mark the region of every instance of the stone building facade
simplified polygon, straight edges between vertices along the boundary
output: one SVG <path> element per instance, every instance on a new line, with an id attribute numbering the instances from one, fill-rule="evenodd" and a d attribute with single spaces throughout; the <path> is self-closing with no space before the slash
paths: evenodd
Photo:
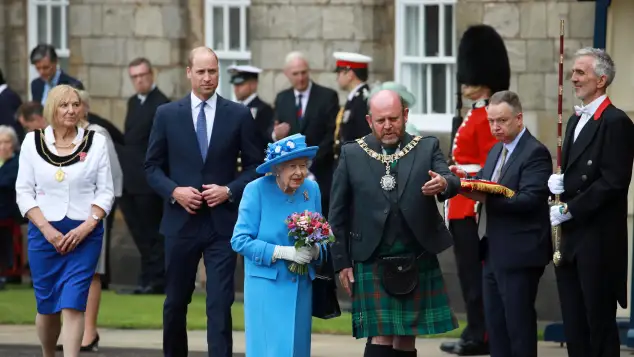
<path id="1" fill-rule="evenodd" d="M 565 53 L 564 118 L 568 117 L 575 103 L 571 85 L 567 80 L 573 51 L 593 44 L 595 8 L 594 1 L 559 0 L 297 0 L 5 0 L 0 3 L 0 66 L 11 87 L 28 99 L 28 81 L 34 77 L 28 61 L 29 50 L 50 31 L 62 31 L 64 40 L 58 40 L 66 56 L 62 64 L 69 73 L 83 81 L 91 95 L 93 111 L 123 128 L 126 100 L 133 92 L 127 73 L 127 63 L 136 56 L 148 57 L 155 66 L 158 85 L 169 97 L 176 99 L 188 93 L 188 84 L 185 71 L 187 53 L 195 46 L 207 45 L 217 50 L 225 68 L 230 63 L 250 63 L 263 69 L 259 90 L 261 97 L 271 103 L 277 92 L 287 87 L 288 83 L 282 72 L 284 56 L 292 50 L 303 50 L 310 60 L 312 78 L 321 84 L 336 88 L 332 51 L 356 51 L 372 57 L 370 83 L 394 79 L 413 86 L 427 78 L 415 70 L 436 65 L 447 65 L 445 74 L 427 71 L 436 81 L 418 91 L 420 103 L 440 115 L 417 115 L 416 120 L 419 129 L 433 132 L 441 138 L 444 148 L 449 148 L 449 124 L 453 112 L 455 51 L 461 33 L 471 24 L 485 23 L 494 26 L 504 38 L 510 58 L 512 75 L 511 88 L 521 94 L 527 127 L 555 153 L 557 106 L 557 68 L 559 48 L 559 19 L 565 19 Z M 547 271 L 538 303 L 541 318 L 556 319 L 559 312 L 552 308 L 556 294 L 552 271 Z M 123 261 L 134 262 L 136 252 L 121 221 L 113 246 L 120 249 L 113 254 Z M 448 251 L 442 258 L 452 294 L 459 294 L 452 254 Z M 408 54 L 406 37 L 413 29 L 418 30 L 418 51 L 439 53 L 436 58 Z M 611 14 L 612 26 L 619 29 L 618 33 L 631 33 L 633 25 L 616 13 L 634 13 L 634 7 Z M 608 46 L 608 51 L 629 40 L 614 35 Z M 51 16 L 44 9 L 65 5 L 65 17 L 51 10 Z M 437 36 L 435 47 L 429 50 L 429 32 Z M 230 93 L 224 72 L 222 94 Z M 613 0 L 611 7 L 622 6 L 627 0 Z M 408 16 L 420 9 L 418 23 Z M 618 55 L 624 61 L 629 58 L 627 53 Z M 435 30 L 424 23 L 438 24 Z M 616 84 L 627 79 L 617 76 Z M 345 93 L 339 92 L 343 104 Z M 457 295 L 452 301 L 459 302 Z"/>

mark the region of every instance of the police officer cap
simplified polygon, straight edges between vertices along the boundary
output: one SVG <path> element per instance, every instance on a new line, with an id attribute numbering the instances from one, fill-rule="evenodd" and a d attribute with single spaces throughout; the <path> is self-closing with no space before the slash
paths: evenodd
<path id="1" fill-rule="evenodd" d="M 372 63 L 372 58 L 368 56 L 356 53 L 348 52 L 334 52 L 333 55 L 336 61 L 336 67 L 335 71 L 355 69 L 368 69 L 370 61 Z"/>
<path id="2" fill-rule="evenodd" d="M 263 71 L 256 67 L 248 65 L 233 65 L 228 68 L 228 71 L 231 75 L 230 84 L 240 84 L 250 79 L 257 79 L 259 74 Z"/>

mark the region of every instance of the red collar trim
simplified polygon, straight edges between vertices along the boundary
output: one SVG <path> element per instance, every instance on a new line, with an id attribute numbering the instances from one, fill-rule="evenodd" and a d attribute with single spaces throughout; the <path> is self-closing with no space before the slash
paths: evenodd
<path id="1" fill-rule="evenodd" d="M 606 97 L 606 98 L 597 109 L 594 114 L 594 120 L 599 120 L 603 112 L 611 103 L 609 97 Z"/>

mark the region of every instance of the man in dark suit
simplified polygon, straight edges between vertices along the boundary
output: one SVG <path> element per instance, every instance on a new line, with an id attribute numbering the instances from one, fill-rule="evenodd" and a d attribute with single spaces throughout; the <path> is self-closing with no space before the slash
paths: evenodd
<path id="1" fill-rule="evenodd" d="M 127 104 L 127 111 L 124 127 L 124 137 L 125 143 L 120 158 L 124 179 L 124 190 L 120 202 L 122 212 L 127 225 L 136 245 L 141 257 L 141 271 L 138 280 L 138 285 L 131 293 L 136 294 L 160 294 L 164 292 L 165 279 L 164 254 L 164 239 L 159 232 L 159 228 L 163 211 L 161 198 L 148 184 L 143 166 L 156 110 L 161 105 L 169 102 L 168 98 L 161 92 L 155 84 L 151 63 L 146 58 L 137 58 L 130 62 L 128 69 L 130 78 L 137 94 L 130 97 Z"/>
<path id="2" fill-rule="evenodd" d="M 524 127 L 522 109 L 518 95 L 510 91 L 500 91 L 490 97 L 487 112 L 492 134 L 499 142 L 490 150 L 485 165 L 475 177 L 496 182 L 515 192 L 513 197 L 478 192 L 464 195 L 481 203 L 479 210 L 478 232 L 484 260 L 483 279 L 484 305 L 491 357 L 537 357 L 537 319 L 535 305 L 539 281 L 550 258 L 551 252 L 547 179 L 552 173 L 551 155 L 546 147 L 541 143 Z M 461 177 L 466 177 L 466 172 L 455 165 L 450 168 Z"/>
<path id="3" fill-rule="evenodd" d="M 264 152 L 268 143 L 273 142 L 271 136 L 271 129 L 273 125 L 274 112 L 272 107 L 261 99 L 257 94 L 258 86 L 258 77 L 262 70 L 256 67 L 247 65 L 241 66 L 229 66 L 228 71 L 231 76 L 230 82 L 233 86 L 235 95 L 238 102 L 248 107 L 255 122 L 258 132 L 257 138 L 261 141 L 256 144 L 260 149 L 264 158 Z M 239 175 L 242 169 L 241 160 L 239 156 L 237 166 L 237 174 Z"/>
<path id="4" fill-rule="evenodd" d="M 324 215 L 328 215 L 329 195 L 334 167 L 334 136 L 336 116 L 339 110 L 339 101 L 337 93 L 333 90 L 317 84 L 310 79 L 308 60 L 299 52 L 291 52 L 286 58 L 284 72 L 290 82 L 292 87 L 277 94 L 275 101 L 275 121 L 272 134 L 272 140 L 276 141 L 292 134 L 300 133 L 306 137 L 306 145 L 311 146 L 318 146 L 319 150 L 310 167 L 310 171 L 319 185 L 322 196 L 322 207 Z"/>
<path id="5" fill-rule="evenodd" d="M 11 89 L 5 79 L 1 70 L 0 71 L 0 125 L 5 125 L 13 127 L 18 137 L 20 144 L 25 134 L 23 128 L 16 120 L 16 114 L 22 102 L 20 96 Z"/>
<path id="6" fill-rule="evenodd" d="M 552 193 L 561 195 L 560 199 L 564 204 L 551 207 L 550 217 L 552 225 L 561 227 L 561 240 L 557 247 L 561 256 L 561 263 L 555 269 L 562 312 L 567 348 L 569 357 L 588 356 L 616 357 L 620 355 L 620 340 L 616 322 L 617 303 L 626 309 L 628 296 L 628 227 L 627 223 L 628 191 L 632 175 L 632 163 L 634 159 L 634 126 L 628 116 L 612 104 L 605 91 L 615 78 L 614 62 L 603 49 L 585 48 L 576 53 L 571 79 L 577 98 L 583 102 L 583 106 L 575 106 L 576 113 L 569 119 L 562 148 L 561 174 L 552 175 L 548 183 Z"/>
<path id="7" fill-rule="evenodd" d="M 416 357 L 415 336 L 445 333 L 458 327 L 450 308 L 437 256 L 452 245 L 451 235 L 443 223 L 435 198 L 441 201 L 456 195 L 460 186 L 459 179 L 449 171 L 436 137 L 413 137 L 405 132 L 408 110 L 404 105 L 404 100 L 396 91 L 382 90 L 370 97 L 370 110 L 367 119 L 373 133 L 343 145 L 337 168 L 334 174 L 329 221 L 337 239 L 332 248 L 334 270 L 339 273 L 340 283 L 352 298 L 353 337 L 368 338 L 364 353 L 364 357 Z"/>
<path id="8" fill-rule="evenodd" d="M 187 308 L 193 292 L 198 264 L 202 255 L 206 269 L 207 311 L 208 320 L 207 337 L 210 357 L 232 357 L 232 333 L 231 306 L 234 300 L 234 275 L 236 256 L 229 243 L 238 214 L 238 208 L 244 186 L 257 177 L 255 169 L 263 160 L 262 153 L 256 145 L 256 130 L 253 118 L 248 108 L 221 97 L 216 93 L 219 77 L 218 58 L 210 48 L 198 47 L 190 53 L 187 75 L 191 82 L 192 92 L 182 99 L 159 107 L 152 128 L 145 166 L 149 185 L 165 200 L 161 231 L 166 236 L 166 298 L 164 306 L 164 356 L 179 357 L 186 356 L 188 352 L 186 322 Z M 239 152 L 242 156 L 243 172 L 235 178 L 235 165 Z"/>
<path id="9" fill-rule="evenodd" d="M 17 120 L 19 124 L 23 127 L 24 131 L 28 133 L 35 130 L 47 128 L 48 124 L 46 120 L 43 116 L 43 106 L 39 102 L 33 101 L 22 103 L 22 105 L 18 109 L 16 113 Z"/>
<path id="10" fill-rule="evenodd" d="M 368 111 L 367 104 L 367 100 L 369 96 L 369 87 L 366 82 L 368 79 L 368 67 L 373 58 L 361 54 L 345 52 L 335 52 L 333 55 L 336 60 L 336 65 L 337 81 L 341 89 L 349 92 L 345 106 L 341 108 L 336 118 L 335 137 L 335 144 L 334 151 L 336 160 L 340 154 L 341 145 L 347 142 L 364 136 L 372 132 L 366 120 L 366 115 Z"/>
<path id="11" fill-rule="evenodd" d="M 35 79 L 31 83 L 31 88 L 32 100 L 40 102 L 44 105 L 49 91 L 58 84 L 67 84 L 79 89 L 84 89 L 83 84 L 78 80 L 65 73 L 58 65 L 58 57 L 55 50 L 55 47 L 49 44 L 38 44 L 32 51 L 30 55 L 30 63 L 35 66 L 40 77 Z"/>

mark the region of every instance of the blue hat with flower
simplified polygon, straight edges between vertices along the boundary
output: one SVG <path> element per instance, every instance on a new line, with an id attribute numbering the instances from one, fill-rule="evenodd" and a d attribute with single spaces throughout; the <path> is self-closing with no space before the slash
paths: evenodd
<path id="1" fill-rule="evenodd" d="M 272 167 L 286 161 L 289 161 L 298 158 L 305 158 L 312 159 L 316 154 L 318 150 L 317 146 L 307 147 L 305 140 L 305 136 L 298 134 L 294 134 L 278 141 L 277 142 L 268 144 L 266 151 L 266 156 L 263 163 L 257 167 L 256 172 L 260 174 L 265 174 L 271 171 Z"/>

